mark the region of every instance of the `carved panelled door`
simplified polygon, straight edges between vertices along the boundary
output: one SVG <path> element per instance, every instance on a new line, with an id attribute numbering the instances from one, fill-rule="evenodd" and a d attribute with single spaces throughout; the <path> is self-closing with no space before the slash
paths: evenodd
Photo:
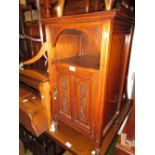
<path id="1" fill-rule="evenodd" d="M 58 75 L 57 83 L 58 85 L 58 107 L 59 115 L 63 116 L 61 117 L 67 117 L 65 118 L 71 119 L 71 98 L 70 94 L 71 92 L 71 88 L 70 84 L 71 82 L 70 75 L 68 74 L 59 72 Z"/>
<path id="2" fill-rule="evenodd" d="M 91 106 L 92 86 L 92 80 L 90 79 L 86 79 L 86 78 L 81 76 L 77 76 L 75 81 L 76 81 L 75 84 L 75 93 L 76 91 L 75 96 L 76 101 L 75 104 L 76 102 L 75 117 L 75 121 L 78 125 L 80 127 L 88 133 L 90 132 L 90 118 Z"/>
<path id="3" fill-rule="evenodd" d="M 58 107 L 58 119 L 72 126 L 77 127 L 83 131 L 88 134 L 92 133 L 93 129 L 92 130 L 93 124 L 92 124 L 94 117 L 94 103 L 93 105 L 94 99 L 94 81 L 93 74 L 89 73 L 84 74 L 80 72 L 73 72 L 68 70 L 64 67 L 60 66 L 62 67 L 57 67 L 57 79 L 58 99 L 57 105 Z"/>

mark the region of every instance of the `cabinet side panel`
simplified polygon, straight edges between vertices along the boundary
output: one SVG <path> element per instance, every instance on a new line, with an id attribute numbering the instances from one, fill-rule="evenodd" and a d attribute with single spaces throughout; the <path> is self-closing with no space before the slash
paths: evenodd
<path id="1" fill-rule="evenodd" d="M 114 34 L 112 40 L 112 44 L 110 58 L 109 70 L 108 77 L 107 85 L 106 100 L 106 105 L 104 111 L 104 117 L 105 121 L 104 122 L 104 126 L 108 124 L 114 116 L 115 115 L 117 111 L 119 95 L 121 82 L 122 80 L 122 75 L 124 60 L 124 50 L 125 34 Z"/>

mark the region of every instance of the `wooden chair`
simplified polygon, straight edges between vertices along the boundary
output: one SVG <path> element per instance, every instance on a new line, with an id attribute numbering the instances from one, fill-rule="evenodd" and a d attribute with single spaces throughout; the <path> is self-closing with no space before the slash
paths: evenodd
<path id="1" fill-rule="evenodd" d="M 33 57 L 33 61 L 29 61 L 22 63 L 26 65 L 24 69 L 20 69 L 19 74 L 20 74 L 19 78 L 20 82 L 20 86 L 19 90 L 20 90 L 19 96 L 19 100 L 20 104 L 19 105 L 20 119 L 20 123 L 24 125 L 30 132 L 36 136 L 38 136 L 50 128 L 51 122 L 51 112 L 50 91 L 50 87 L 49 83 L 47 70 L 46 65 L 44 68 L 42 62 L 33 63 L 39 59 L 40 58 L 37 53 L 37 59 Z M 41 47 L 41 53 L 43 49 L 44 51 L 44 45 L 42 49 Z"/>

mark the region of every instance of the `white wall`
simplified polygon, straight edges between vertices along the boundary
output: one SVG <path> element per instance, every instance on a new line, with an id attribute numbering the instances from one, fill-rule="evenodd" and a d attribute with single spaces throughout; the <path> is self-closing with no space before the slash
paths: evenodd
<path id="1" fill-rule="evenodd" d="M 131 52 L 129 65 L 129 69 L 127 79 L 128 79 L 127 82 L 127 87 L 128 97 L 129 99 L 133 99 L 134 98 L 135 90 L 134 91 L 135 87 L 134 89 L 135 81 L 135 54 L 136 56 L 135 52 L 136 54 L 135 47 L 135 38 L 133 34 L 133 39 L 132 43 Z"/>

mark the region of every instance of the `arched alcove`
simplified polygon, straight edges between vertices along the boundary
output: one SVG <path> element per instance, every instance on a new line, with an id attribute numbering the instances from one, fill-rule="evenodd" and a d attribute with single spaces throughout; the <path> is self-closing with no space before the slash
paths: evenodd
<path id="1" fill-rule="evenodd" d="M 100 53 L 98 45 L 96 43 L 95 38 L 93 38 L 93 35 L 88 31 L 84 29 L 75 29 L 70 28 L 61 30 L 58 32 L 56 34 L 53 38 L 54 50 L 56 60 L 59 60 L 72 57 L 79 56 L 83 56 L 87 55 L 94 56 L 98 56 L 99 58 L 99 53 Z"/>

